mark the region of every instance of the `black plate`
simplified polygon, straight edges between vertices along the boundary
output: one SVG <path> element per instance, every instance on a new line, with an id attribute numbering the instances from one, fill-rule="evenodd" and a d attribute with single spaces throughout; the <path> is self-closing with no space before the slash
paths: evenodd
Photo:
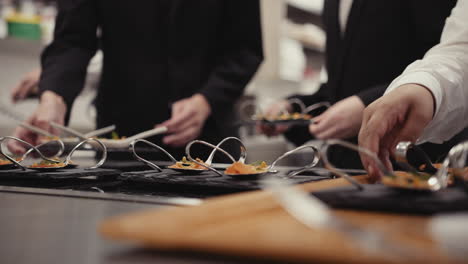
<path id="1" fill-rule="evenodd" d="M 78 165 L 76 164 L 69 164 L 63 167 L 59 167 L 43 168 L 37 168 L 27 167 L 28 169 L 43 172 L 51 172 L 61 170 L 73 169 L 78 167 Z"/>
<path id="2" fill-rule="evenodd" d="M 269 120 L 264 120 L 266 119 L 258 121 L 259 122 L 266 125 L 286 125 L 291 126 L 295 125 L 306 126 L 310 125 L 313 121 L 314 120 L 308 119 L 304 119 L 286 120 L 273 120 L 275 121 Z"/>
<path id="3" fill-rule="evenodd" d="M 335 208 L 399 213 L 418 214 L 427 215 L 439 213 L 464 211 L 468 211 L 468 193 L 461 188 L 457 187 L 453 187 L 434 192 L 395 189 L 381 184 L 370 185 L 366 184 L 361 192 L 354 187 L 345 187 L 315 192 L 312 194 L 329 205 Z"/>
<path id="4" fill-rule="evenodd" d="M 174 171 L 188 176 L 201 174 L 201 173 L 209 171 L 208 169 L 204 170 L 185 169 L 174 168 L 170 168 L 168 167 L 170 166 L 166 167 L 166 168 Z"/>
<path id="5" fill-rule="evenodd" d="M 8 164 L 0 165 L 0 170 L 8 170 L 12 169 L 16 167 L 16 165 L 12 163 Z"/>
<path id="6" fill-rule="evenodd" d="M 263 173 L 249 174 L 229 174 L 225 173 L 223 174 L 234 179 L 243 180 L 256 180 L 260 179 L 260 178 L 270 172 L 261 172 Z"/>
<path id="7" fill-rule="evenodd" d="M 164 169 L 163 172 L 146 171 L 142 172 L 130 172 L 122 173 L 119 179 L 128 182 L 139 182 L 149 184 L 153 184 L 159 186 L 167 186 L 178 187 L 182 190 L 187 191 L 187 190 L 205 192 L 209 190 L 217 193 L 224 194 L 243 191 L 248 191 L 261 189 L 261 179 L 232 177 L 225 175 L 220 176 L 212 171 L 208 171 L 200 174 L 189 176 L 177 173 L 168 169 Z M 298 176 L 290 179 L 291 181 L 296 184 L 329 179 L 329 177 L 317 176 Z M 286 176 L 288 169 L 277 173 L 278 176 Z"/>

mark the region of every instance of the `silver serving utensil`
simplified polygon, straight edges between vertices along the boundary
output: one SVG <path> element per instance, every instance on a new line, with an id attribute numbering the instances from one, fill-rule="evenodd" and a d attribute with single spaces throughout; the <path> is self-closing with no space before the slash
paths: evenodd
<path id="1" fill-rule="evenodd" d="M 159 150 L 169 157 L 174 163 L 178 162 L 172 155 L 163 148 L 160 146 L 147 140 L 143 139 L 138 139 L 136 140 L 135 140 L 130 143 L 130 147 L 132 151 L 134 157 L 138 160 L 142 162 L 159 172 L 162 172 L 162 168 L 150 161 L 145 159 L 142 157 L 138 155 L 135 148 L 137 143 L 141 142 L 151 146 L 158 149 Z"/>
<path id="2" fill-rule="evenodd" d="M 59 157 L 62 155 L 65 149 L 65 146 L 62 140 L 58 139 L 55 139 L 48 141 L 34 147 L 39 150 L 41 150 L 39 149 L 54 142 L 58 143 L 59 147 L 59 151 L 53 156 Z M 30 153 L 34 151 L 34 150 L 35 149 L 31 148 L 24 153 L 20 160 L 23 161 Z M 48 157 L 51 158 L 53 157 Z"/>
<path id="3" fill-rule="evenodd" d="M 363 190 L 364 188 L 362 184 L 361 184 L 348 174 L 332 165 L 328 158 L 328 151 L 331 146 L 337 145 L 341 146 L 364 153 L 373 158 L 375 154 L 363 148 L 357 146 L 348 142 L 340 140 L 327 140 L 323 146 L 320 151 L 322 160 L 323 160 L 326 169 L 339 176 L 345 179 L 353 185 L 359 190 Z M 382 166 L 383 171 L 385 171 L 385 168 L 378 158 L 376 161 L 379 167 Z"/>
<path id="4" fill-rule="evenodd" d="M 133 141 L 130 146 L 133 154 L 136 159 L 142 162 L 159 172 L 162 172 L 162 168 L 150 161 L 145 159 L 139 155 L 138 154 L 136 150 L 136 144 L 140 142 L 146 144 L 159 150 L 167 156 L 168 156 L 171 161 L 174 162 L 174 165 L 180 162 L 181 161 L 178 161 L 168 152 L 165 149 L 158 145 L 149 141 L 143 139 L 139 139 L 134 141 Z M 168 166 L 169 169 L 186 174 L 187 175 L 192 175 L 201 173 L 208 170 L 209 169 L 198 169 L 186 168 L 188 169 L 180 168 L 174 168 L 170 166 Z M 211 165 L 211 161 L 214 155 L 212 152 L 209 158 L 209 162 L 208 166 Z"/>
<path id="5" fill-rule="evenodd" d="M 409 141 L 399 142 L 396 147 L 395 152 L 395 156 L 396 160 L 400 166 L 404 167 L 404 168 L 413 172 L 419 173 L 420 172 L 408 163 L 407 157 L 410 150 L 414 151 L 418 156 L 424 163 L 425 167 L 424 171 L 432 174 L 436 173 L 438 169 L 434 167 L 430 159 L 427 155 L 421 148 Z"/>
<path id="6" fill-rule="evenodd" d="M 230 141 L 235 141 L 239 143 L 241 147 L 241 153 L 238 161 L 244 163 L 246 159 L 247 155 L 247 153 L 245 147 L 240 139 L 236 137 L 227 137 L 219 142 L 216 146 L 217 148 L 214 148 L 205 162 L 205 164 L 210 165 L 211 165 L 215 154 L 218 148 L 220 148 L 225 142 Z M 234 160 L 231 155 L 231 157 L 228 157 L 232 160 Z"/>
<path id="7" fill-rule="evenodd" d="M 450 166 L 455 177 L 463 182 L 465 188 L 468 187 L 468 180 L 464 173 L 465 173 L 466 161 L 468 154 L 468 140 L 453 147 L 449 152 L 441 167 L 437 173 L 436 177 L 443 187 L 447 186 L 449 181 L 448 172 Z"/>
<path id="8" fill-rule="evenodd" d="M 18 138 L 9 136 L 5 136 L 5 137 L 0 138 L 0 154 L 3 156 L 18 167 L 22 169 L 22 170 L 26 170 L 27 168 L 22 165 L 15 159 L 4 152 L 3 147 L 3 143 L 7 140 L 15 140 L 22 143 L 23 144 L 27 145 L 30 149 L 30 151 L 26 153 L 31 153 L 31 151 L 35 151 L 42 159 L 49 162 L 57 164 L 61 162 L 47 157 L 43 155 L 41 151 L 31 144 L 25 141 Z M 22 160 L 24 160 L 25 156 L 24 157 L 23 155 Z"/>
<path id="9" fill-rule="evenodd" d="M 57 142 L 59 145 L 59 149 L 57 153 L 53 155 L 58 157 L 62 155 L 64 151 L 65 147 L 63 142 L 61 140 L 57 139 L 58 140 L 51 140 L 36 146 L 35 145 L 36 149 L 40 150 L 41 147 L 45 146 L 54 142 Z M 35 151 L 34 148 L 29 148 L 19 159 L 15 159 L 19 162 L 20 162 L 24 161 L 29 154 L 34 151 Z M 1 157 L 5 157 L 10 163 L 8 164 L 0 165 L 1 169 L 7 169 L 11 168 L 16 167 L 15 163 L 14 163 L 9 160 L 2 154 L 0 154 Z M 0 141 L 4 139 L 4 137 L 2 137 L 1 139 L 0 137 Z M 53 158 L 51 157 L 46 157 L 49 158 Z M 8 139 L 8 138 L 9 137 L 5 138 Z"/>
<path id="10" fill-rule="evenodd" d="M 330 176 L 331 172 L 325 168 L 313 167 L 315 168 L 296 170 L 291 172 L 290 175 L 293 176 L 300 176 L 301 173 L 308 172 L 312 172 L 318 174 L 316 175 L 325 176 Z M 356 174 L 362 175 L 367 174 L 367 171 L 366 170 L 356 169 L 339 169 L 342 171 L 349 174 L 353 174 L 358 175 Z"/>
<path id="11" fill-rule="evenodd" d="M 231 177 L 236 178 L 258 178 L 266 174 L 271 173 L 277 173 L 278 171 L 274 169 L 277 163 L 283 159 L 297 152 L 308 148 L 312 149 L 314 153 L 313 158 L 310 164 L 305 166 L 304 169 L 310 169 L 317 165 L 319 161 L 318 152 L 315 146 L 309 145 L 304 145 L 292 150 L 285 153 L 279 157 L 270 165 L 264 170 L 257 172 L 259 173 L 245 174 L 229 174 L 225 172 L 224 174 Z M 202 144 L 210 147 L 214 149 L 213 151 L 219 150 L 226 155 L 229 154 L 220 147 L 223 141 L 216 146 L 204 141 L 197 140 L 188 144 L 186 148 L 186 153 L 188 157 L 191 161 L 208 168 L 216 173 L 221 176 L 223 175 L 218 171 L 201 163 L 200 163 L 193 159 L 190 152 L 192 145 L 197 144 Z M 241 154 L 239 160 L 236 162 L 245 163 L 247 152 L 246 148 L 240 139 L 235 138 L 240 145 Z M 286 177 L 292 177 L 295 175 L 289 175 Z"/>
<path id="12" fill-rule="evenodd" d="M 302 112 L 303 114 L 307 114 L 319 108 L 323 107 L 327 107 L 327 108 L 331 107 L 331 103 L 326 101 L 322 102 L 319 102 L 311 105 L 305 108 Z"/>
<path id="13" fill-rule="evenodd" d="M 130 144 L 134 141 L 138 139 L 142 139 L 162 134 L 166 133 L 168 129 L 167 127 L 157 127 L 152 129 L 151 129 L 137 134 L 132 136 L 125 139 L 113 140 L 115 139 L 102 139 L 101 141 L 109 148 L 129 148 Z"/>
<path id="14" fill-rule="evenodd" d="M 86 135 L 79 132 L 73 129 L 59 124 L 55 122 L 50 122 L 50 125 L 55 128 L 65 132 L 73 136 L 77 137 L 82 140 L 86 140 L 87 139 Z"/>
<path id="15" fill-rule="evenodd" d="M 102 135 L 109 133 L 115 130 L 116 128 L 116 126 L 115 125 L 111 125 L 94 131 L 89 132 L 85 134 L 84 134 L 86 138 L 96 137 Z"/>
<path id="16" fill-rule="evenodd" d="M 302 112 L 303 114 L 306 109 L 306 105 L 303 102 L 303 101 L 297 98 L 291 98 L 287 100 L 291 106 L 296 105 L 298 105 L 300 109 L 301 114 Z M 282 109 L 282 112 L 286 114 L 287 114 L 291 113 L 286 109 Z"/>
<path id="17" fill-rule="evenodd" d="M 383 176 L 382 183 L 392 188 L 422 191 L 420 190 L 437 191 L 445 187 L 439 180 L 437 175 L 432 175 L 428 180 L 420 180 L 425 182 L 427 186 L 416 186 L 412 182 L 401 176 L 388 170 L 379 159 L 376 154 L 366 149 L 345 141 L 333 139 L 335 140 L 327 140 L 321 150 L 321 157 L 325 164 L 325 167 L 337 175 L 342 177 L 355 186 L 360 190 L 364 190 L 364 186 L 358 182 L 342 170 L 334 167 L 328 159 L 327 154 L 329 147 L 337 145 L 359 152 L 371 158 L 377 166 L 377 168 L 381 171 Z M 420 174 L 415 174 L 415 177 L 420 177 Z M 446 174 L 440 177 L 447 177 Z"/>
<path id="18" fill-rule="evenodd" d="M 244 162 L 247 156 L 246 148 L 245 147 L 242 142 L 242 141 L 237 138 L 231 137 L 233 138 L 227 138 L 219 143 L 218 142 L 218 146 L 216 146 L 212 144 L 205 141 L 199 140 L 195 140 L 186 145 L 186 153 L 187 157 L 190 161 L 202 166 L 215 173 L 219 176 L 223 176 L 223 174 L 218 171 L 207 164 L 204 164 L 198 161 L 192 157 L 191 153 L 191 149 L 193 145 L 198 144 L 204 145 L 213 148 L 213 150 L 211 153 L 209 158 L 214 155 L 215 152 L 218 151 L 222 153 L 228 157 L 233 163 L 237 161 L 226 151 L 219 146 L 221 145 L 228 140 L 236 140 L 240 145 L 240 152 L 241 150 L 240 156 L 238 161 L 241 162 L 240 161 Z"/>
<path id="19" fill-rule="evenodd" d="M 71 162 L 71 158 L 75 151 L 84 144 L 90 141 L 94 141 L 99 144 L 102 149 L 103 154 L 101 160 L 95 165 L 86 169 L 95 169 L 100 167 L 104 163 L 107 158 L 107 150 L 104 144 L 98 140 L 93 138 L 87 139 L 82 141 L 75 146 L 66 157 L 64 161 L 60 161 L 55 159 L 51 159 L 45 156 L 38 148 L 27 142 L 18 138 L 14 137 L 4 137 L 0 139 L 0 153 L 17 166 L 23 170 L 29 169 L 41 171 L 53 171 L 66 168 L 75 167 L 76 165 Z M 16 140 L 30 147 L 26 155 L 34 151 L 39 154 L 42 160 L 55 164 L 60 164 L 60 166 L 46 167 L 37 167 L 29 166 L 27 167 L 22 165 L 17 161 L 3 151 L 3 144 L 6 139 Z M 25 157 L 23 154 L 23 161 Z M 48 142 L 43 144 L 50 143 Z"/>
<path id="20" fill-rule="evenodd" d="M 288 178 L 292 178 L 292 177 L 296 176 L 302 172 L 307 171 L 312 169 L 318 164 L 320 160 L 319 151 L 314 145 L 303 145 L 287 152 L 277 158 L 271 165 L 269 169 L 269 171 L 274 172 L 278 172 L 273 170 L 277 163 L 283 159 L 295 153 L 308 148 L 312 150 L 313 151 L 311 163 L 300 169 L 292 172 L 287 175 Z"/>
<path id="21" fill-rule="evenodd" d="M 7 117 L 13 120 L 18 123 L 19 126 L 23 127 L 32 131 L 40 135 L 53 138 L 57 137 L 58 136 L 52 134 L 49 132 L 37 127 L 24 122 L 25 118 L 18 114 L 8 109 L 4 106 L 0 104 L 0 113 L 4 114 Z"/>

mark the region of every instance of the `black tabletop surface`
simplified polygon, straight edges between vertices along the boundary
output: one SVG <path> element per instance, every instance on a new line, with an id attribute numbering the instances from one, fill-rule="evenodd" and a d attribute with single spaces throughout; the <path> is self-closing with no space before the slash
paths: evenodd
<path id="1" fill-rule="evenodd" d="M 121 181 L 117 178 L 107 177 L 90 177 L 82 178 L 46 178 L 31 179 L 6 177 L 0 180 L 0 264 L 16 263 L 157 263 L 272 263 L 272 260 L 259 260 L 181 252 L 162 252 L 143 249 L 137 245 L 130 245 L 104 240 L 97 231 L 99 223 L 109 217 L 141 210 L 182 204 L 189 205 L 202 202 L 202 198 L 220 195 L 220 193 L 205 193 L 180 186 L 159 188 L 153 184 Z"/>
<path id="2" fill-rule="evenodd" d="M 226 257 L 180 252 L 161 252 L 150 250 L 145 250 L 134 245 L 123 244 L 105 240 L 98 234 L 97 227 L 102 220 L 112 216 L 144 209 L 160 208 L 160 205 L 142 203 L 79 198 L 7 192 L 0 192 L 0 264 L 21 263 L 122 263 L 223 263 L 261 263 L 255 260 L 239 259 L 232 257 Z M 263 263 L 271 263 L 270 260 Z"/>

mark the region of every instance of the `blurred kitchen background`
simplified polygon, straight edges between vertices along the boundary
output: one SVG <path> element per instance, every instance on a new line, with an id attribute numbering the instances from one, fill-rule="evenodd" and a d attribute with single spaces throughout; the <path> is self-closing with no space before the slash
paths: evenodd
<path id="1" fill-rule="evenodd" d="M 325 37 L 320 16 L 324 0 L 262 0 L 262 12 L 265 55 L 266 59 L 254 80 L 248 86 L 244 100 L 253 100 L 258 107 L 264 108 L 276 100 L 294 93 L 312 93 L 316 91 L 320 83 L 326 79 L 326 75 L 322 70 Z M 43 48 L 52 39 L 56 9 L 56 1 L 34 0 L 0 0 L 0 104 L 21 114 L 25 117 L 29 116 L 37 104 L 37 99 L 33 98 L 13 105 L 10 98 L 10 92 L 26 74 L 39 67 L 39 57 Z M 91 104 L 100 69 L 99 57 L 103 55 L 98 53 L 88 69 L 88 78 L 85 90 L 76 102 L 72 111 L 70 127 L 82 131 L 92 130 L 94 125 L 94 110 Z M 264 136 L 256 134 L 254 129 L 243 128 L 241 132 L 242 138 L 249 149 L 249 155 L 253 159 L 258 156 L 263 160 L 271 160 L 284 152 L 291 147 L 282 136 L 268 139 Z M 15 126 L 14 122 L 0 114 L 0 135 L 7 135 L 11 134 Z"/>

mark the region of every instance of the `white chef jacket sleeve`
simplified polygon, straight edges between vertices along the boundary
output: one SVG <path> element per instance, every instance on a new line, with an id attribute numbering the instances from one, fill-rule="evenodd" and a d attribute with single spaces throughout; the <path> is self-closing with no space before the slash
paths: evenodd
<path id="1" fill-rule="evenodd" d="M 441 143 L 448 140 L 463 129 L 468 126 L 468 19 L 465 18 L 468 13 L 468 0 L 459 0 L 450 17 L 447 19 L 441 39 L 441 43 L 437 45 L 427 52 L 423 59 L 415 62 L 408 66 L 400 77 L 394 80 L 388 88 L 386 92 L 387 93 L 400 86 L 406 84 L 419 84 L 424 86 L 430 90 L 435 98 L 436 104 L 435 114 L 432 121 L 425 129 L 421 137 L 419 138 L 418 143 L 428 142 Z"/>

